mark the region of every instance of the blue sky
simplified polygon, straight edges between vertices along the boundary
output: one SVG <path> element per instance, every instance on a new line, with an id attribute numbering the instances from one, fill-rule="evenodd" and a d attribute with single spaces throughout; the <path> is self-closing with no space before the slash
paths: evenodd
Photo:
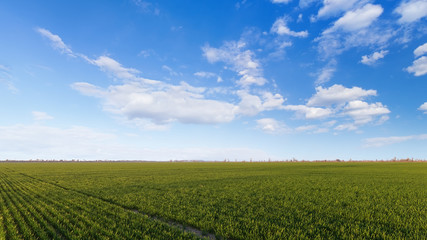
<path id="1" fill-rule="evenodd" d="M 382 1 L 364 0 L 289 0 L 159 1 L 125 0 L 118 1 L 1 1 L 0 9 L 0 159 L 96 159 L 163 160 L 178 159 L 229 160 L 345 159 L 427 158 L 427 0 Z"/>

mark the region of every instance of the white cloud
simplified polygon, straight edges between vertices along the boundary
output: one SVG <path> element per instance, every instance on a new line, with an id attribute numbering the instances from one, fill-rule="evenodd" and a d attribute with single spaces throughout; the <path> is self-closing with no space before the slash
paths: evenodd
<path id="1" fill-rule="evenodd" d="M 340 131 L 348 130 L 349 131 L 353 131 L 358 129 L 358 127 L 353 123 L 344 123 L 346 124 L 341 124 L 335 127 L 334 129 Z"/>
<path id="2" fill-rule="evenodd" d="M 396 35 L 396 31 L 393 29 L 382 24 L 373 24 L 367 28 L 362 29 L 355 31 L 347 32 L 349 31 L 339 31 L 339 29 L 335 29 L 332 27 L 324 31 L 321 36 L 316 38 L 314 42 L 318 42 L 318 50 L 322 58 L 327 58 L 336 56 L 349 49 L 356 47 L 382 48 L 387 45 L 389 40 Z"/>
<path id="3" fill-rule="evenodd" d="M 316 83 L 317 85 L 325 83 L 329 81 L 332 77 L 336 70 L 336 68 L 334 67 L 324 67 L 321 71 L 317 78 Z"/>
<path id="4" fill-rule="evenodd" d="M 413 73 L 415 77 L 416 76 L 421 76 L 427 74 L 427 58 L 426 56 L 422 56 L 414 61 L 412 65 L 405 69 L 410 73 Z"/>
<path id="5" fill-rule="evenodd" d="M 71 49 L 71 48 L 66 45 L 59 36 L 51 33 L 50 31 L 43 28 L 36 28 L 36 31 L 40 33 L 43 36 L 49 39 L 51 42 L 53 48 L 58 50 L 62 53 L 64 53 L 70 56 L 74 57 L 76 56 Z"/>
<path id="6" fill-rule="evenodd" d="M 358 99 L 361 99 L 368 96 L 376 96 L 377 94 L 376 90 L 365 90 L 359 87 L 347 88 L 341 85 L 336 84 L 328 88 L 324 88 L 320 86 L 316 88 L 316 94 L 311 97 L 307 102 L 307 106 L 329 106 L 335 104 L 342 104 L 346 102 Z"/>
<path id="7" fill-rule="evenodd" d="M 319 0 L 300 0 L 299 3 L 299 7 L 301 8 L 305 8 L 309 6 L 313 3 Z"/>
<path id="8" fill-rule="evenodd" d="M 134 79 L 137 77 L 134 75 L 139 73 L 139 71 L 138 70 L 131 68 L 126 68 L 124 67 L 119 63 L 113 59 L 107 56 L 101 56 L 97 59 L 91 61 L 91 63 L 97 66 L 103 71 L 111 75 L 120 79 Z"/>
<path id="9" fill-rule="evenodd" d="M 372 138 L 368 138 L 364 140 L 364 147 L 380 147 L 393 144 L 404 142 L 410 140 L 427 140 L 427 134 L 420 134 L 420 135 L 400 136 L 382 137 Z"/>
<path id="10" fill-rule="evenodd" d="M 390 118 L 386 115 L 390 113 L 386 106 L 379 102 L 370 104 L 361 100 L 369 96 L 374 96 L 377 94 L 375 90 L 367 90 L 357 87 L 347 88 L 341 85 L 334 85 L 329 88 L 324 88 L 320 86 L 316 88 L 316 93 L 308 100 L 306 105 L 286 105 L 282 109 L 296 111 L 297 115 L 307 119 L 336 118 L 342 118 L 346 119 L 350 118 L 354 122 L 338 124 L 335 128 L 335 130 L 356 130 L 360 126 L 370 123 L 380 125 Z M 324 123 L 317 129 L 321 132 L 329 131 L 330 127 L 334 126 L 337 122 L 336 120 L 332 120 Z"/>
<path id="11" fill-rule="evenodd" d="M 9 68 L 5 67 L 7 66 L 1 65 L 0 66 L 0 70 L 4 71 L 5 72 L 9 72 L 10 71 Z"/>
<path id="12" fill-rule="evenodd" d="M 330 60 L 328 64 L 323 68 L 321 70 L 318 74 L 316 81 L 316 85 L 319 85 L 328 82 L 332 77 L 336 70 L 336 64 L 337 64 L 336 60 L 332 59 L 334 60 Z"/>
<path id="13" fill-rule="evenodd" d="M 236 72 L 241 78 L 237 83 L 242 86 L 247 87 L 254 84 L 260 86 L 264 85 L 267 81 L 263 76 L 263 70 L 259 62 L 255 57 L 255 55 L 252 51 L 248 50 L 244 50 L 246 44 L 241 41 L 238 42 L 232 41 L 230 42 L 226 42 L 222 47 L 218 48 L 214 48 L 207 45 L 202 48 L 203 54 L 210 63 L 214 63 L 220 61 L 224 62 L 229 65 L 230 65 L 232 70 Z"/>
<path id="14" fill-rule="evenodd" d="M 310 131 L 316 129 L 317 129 L 317 125 L 306 125 L 304 126 L 300 126 L 295 129 L 296 131 L 301 132 Z"/>
<path id="15" fill-rule="evenodd" d="M 206 90 L 203 88 L 196 88 L 191 86 L 184 82 L 179 85 L 164 85 L 157 87 L 151 86 L 137 81 L 133 81 L 120 85 L 111 86 L 107 89 L 102 89 L 87 83 L 76 83 L 71 86 L 83 94 L 98 97 L 104 100 L 103 104 L 105 110 L 131 119 L 149 119 L 158 124 L 167 124 L 171 122 L 178 121 L 184 123 L 193 123 L 212 124 L 229 122 L 234 119 L 237 109 L 236 105 L 221 101 L 205 99 L 202 93 Z"/>
<path id="16" fill-rule="evenodd" d="M 371 2 L 371 0 L 323 0 L 323 5 L 319 10 L 317 16 L 318 19 L 333 17 L 340 15 L 341 13 L 352 9 L 357 8 L 369 2 Z M 300 6 L 306 6 L 318 0 L 300 0 Z"/>
<path id="17" fill-rule="evenodd" d="M 424 43 L 426 44 L 421 45 L 414 50 L 414 53 L 415 57 L 418 57 L 423 55 L 427 53 L 427 43 Z"/>
<path id="18" fill-rule="evenodd" d="M 53 119 L 53 117 L 44 112 L 36 111 L 32 111 L 32 114 L 35 121 L 49 120 Z"/>
<path id="19" fill-rule="evenodd" d="M 290 131 L 288 127 L 282 122 L 276 120 L 272 118 L 263 118 L 256 121 L 257 123 L 257 128 L 261 130 L 266 133 L 271 134 L 281 134 L 286 133 Z"/>
<path id="20" fill-rule="evenodd" d="M 183 74 L 176 72 L 170 67 L 166 65 L 163 65 L 162 68 L 163 70 L 168 71 L 171 76 L 176 76 L 174 77 L 179 76 Z"/>
<path id="21" fill-rule="evenodd" d="M 297 115 L 299 115 L 307 119 L 314 119 L 325 118 L 330 116 L 334 113 L 331 109 L 327 108 L 309 107 L 304 105 L 287 105 L 283 107 L 286 110 L 296 111 Z"/>
<path id="22" fill-rule="evenodd" d="M 418 109 L 418 110 L 423 111 L 424 111 L 424 114 L 427 114 L 427 102 L 423 103 Z"/>
<path id="23" fill-rule="evenodd" d="M 279 4 L 286 4 L 292 1 L 293 0 L 271 0 L 272 3 Z"/>
<path id="24" fill-rule="evenodd" d="M 324 34 L 328 34 L 340 29 L 344 31 L 352 32 L 353 31 L 357 31 L 370 26 L 382 13 L 383 9 L 380 5 L 366 4 L 366 5 L 358 9 L 353 10 L 346 12 L 344 16 L 338 19 L 331 28 L 325 30 Z"/>
<path id="25" fill-rule="evenodd" d="M 384 9 L 379 5 L 367 4 L 361 7 L 347 11 L 344 16 L 335 21 L 333 25 L 327 29 L 323 31 L 319 37 L 315 38 L 315 42 L 318 42 L 318 51 L 324 59 L 338 55 L 347 50 L 355 47 L 384 48 L 390 39 L 397 34 L 396 30 L 385 23 L 380 21 L 376 21 L 382 13 Z M 357 6 L 364 2 L 357 2 Z"/>
<path id="26" fill-rule="evenodd" d="M 398 21 L 400 23 L 409 23 L 414 22 L 418 20 L 427 16 L 427 1 L 425 0 L 411 0 L 407 1 L 402 1 L 400 5 L 393 11 L 401 16 Z"/>
<path id="27" fill-rule="evenodd" d="M 301 12 L 298 16 L 297 21 L 298 23 L 303 21 L 303 15 Z"/>
<path id="28" fill-rule="evenodd" d="M 133 0 L 134 4 L 139 7 L 140 10 L 145 13 L 151 13 L 149 14 L 159 15 L 160 13 L 160 9 L 156 6 L 150 2 L 149 1 L 137 0 Z"/>
<path id="29" fill-rule="evenodd" d="M 274 94 L 267 92 L 263 93 L 261 97 L 251 94 L 245 90 L 238 90 L 237 93 L 241 100 L 238 106 L 237 112 L 244 115 L 253 116 L 263 111 L 267 111 L 277 109 L 282 109 L 283 107 L 282 105 L 285 100 L 283 98 L 280 94 Z"/>
<path id="30" fill-rule="evenodd" d="M 100 98 L 105 96 L 105 91 L 101 88 L 96 86 L 89 83 L 83 82 L 76 82 L 71 85 L 71 86 L 73 89 L 78 91 L 82 94 L 87 96 L 91 96 Z"/>
<path id="31" fill-rule="evenodd" d="M 15 94 L 19 91 L 18 90 L 15 86 L 12 81 L 12 76 L 10 73 L 10 72 L 9 68 L 3 65 L 0 65 L 0 84 L 4 84 L 10 92 Z"/>
<path id="32" fill-rule="evenodd" d="M 366 55 L 362 56 L 361 63 L 368 65 L 372 65 L 376 63 L 377 61 L 378 60 L 384 58 L 386 54 L 387 55 L 389 51 L 387 50 L 382 50 L 379 52 L 375 52 L 370 55 Z"/>
<path id="33" fill-rule="evenodd" d="M 194 75 L 199 77 L 206 78 L 211 78 L 216 76 L 216 74 L 211 72 L 206 72 L 200 71 L 202 72 L 198 72 L 194 73 Z"/>
<path id="34" fill-rule="evenodd" d="M 290 30 L 286 23 L 285 17 L 281 17 L 283 18 L 278 18 L 274 23 L 270 31 L 279 35 L 287 35 L 295 37 L 300 37 L 304 38 L 308 36 L 308 32 L 307 31 L 303 31 L 297 32 Z"/>
<path id="35" fill-rule="evenodd" d="M 366 102 L 358 100 L 354 100 L 356 101 L 350 101 L 344 108 L 342 114 L 347 115 L 353 118 L 356 125 L 362 125 L 373 121 L 376 116 L 384 115 L 390 113 L 390 112 L 385 105 L 384 107 L 381 102 L 380 104 L 379 102 L 370 104 Z M 382 122 L 386 121 L 389 118 L 382 118 L 381 121 Z"/>

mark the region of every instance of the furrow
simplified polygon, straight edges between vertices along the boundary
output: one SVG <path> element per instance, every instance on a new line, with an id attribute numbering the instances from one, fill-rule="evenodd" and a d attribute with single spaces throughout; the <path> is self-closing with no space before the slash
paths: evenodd
<path id="1" fill-rule="evenodd" d="M 7 239 L 28 239 L 28 237 L 24 232 L 25 227 L 23 223 L 21 222 L 23 221 L 16 208 L 17 208 L 14 203 L 11 196 L 9 195 L 6 187 L 7 185 L 4 178 L 1 178 L 2 182 L 0 185 L 1 189 L 0 190 L 2 197 L 5 201 L 5 216 L 7 217 L 8 221 L 7 225 L 8 231 Z"/>
<path id="2" fill-rule="evenodd" d="M 21 194 L 16 194 L 18 202 L 20 202 L 23 206 L 26 202 L 26 209 L 29 214 L 27 215 L 28 221 L 33 223 L 33 229 L 35 229 L 36 234 L 39 239 L 56 239 L 60 238 L 60 233 L 55 230 L 49 222 L 50 221 L 44 214 L 43 216 L 44 209 L 42 209 L 36 205 L 35 199 L 27 196 L 25 192 L 21 192 Z M 15 193 L 17 193 L 21 190 L 12 187 Z M 17 185 L 16 183 L 10 183 L 13 187 Z M 29 219 L 32 218 L 33 222 Z"/>
<path id="3" fill-rule="evenodd" d="M 51 185 L 64 190 L 77 193 L 88 197 L 97 199 L 104 203 L 110 204 L 118 207 L 125 211 L 145 217 L 157 222 L 163 223 L 173 228 L 178 229 L 181 231 L 189 233 L 199 238 L 203 239 L 207 239 L 214 240 L 218 238 L 215 235 L 210 233 L 206 233 L 201 230 L 191 226 L 185 226 L 181 223 L 174 221 L 161 218 L 163 217 L 156 216 L 143 212 L 131 208 L 127 206 L 108 199 L 105 199 L 101 197 L 81 191 L 70 188 L 65 187 L 58 184 L 42 180 L 32 176 L 22 173 L 18 173 L 27 177 L 37 181 Z M 220 239 L 226 239 L 221 237 L 220 237 Z"/>
<path id="4" fill-rule="evenodd" d="M 108 237 L 112 234 L 98 224 L 101 220 L 103 222 L 108 221 L 107 224 L 110 228 L 115 225 L 114 219 L 107 218 L 105 215 L 105 209 L 101 209 L 99 204 L 94 203 L 91 199 L 84 203 L 90 203 L 90 205 L 83 204 L 78 204 L 74 201 L 67 198 L 66 193 L 57 194 L 58 196 L 61 195 L 61 198 L 57 199 L 48 198 L 33 191 L 31 187 L 21 185 L 18 187 L 25 188 L 29 191 L 28 196 L 34 196 L 38 201 L 43 200 L 42 202 L 49 206 L 55 207 L 62 216 L 67 216 L 71 223 L 74 224 L 74 230 L 82 230 L 87 229 L 89 225 L 96 232 L 99 237 L 102 236 Z M 96 213 L 97 212 L 102 212 L 103 214 L 102 216 L 94 214 L 94 209 Z"/>

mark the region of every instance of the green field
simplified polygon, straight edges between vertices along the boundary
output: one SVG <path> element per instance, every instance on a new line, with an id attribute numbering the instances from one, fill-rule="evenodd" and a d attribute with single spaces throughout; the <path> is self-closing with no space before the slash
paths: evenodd
<path id="1" fill-rule="evenodd" d="M 415 162 L 401 163 L 397 162 L 281 163 L 118 163 L 109 162 L 4 163 L 0 164 L 0 239 L 195 239 L 205 236 L 227 239 L 427 239 L 427 163 Z M 201 233 L 195 235 L 191 229 L 198 229 Z"/>

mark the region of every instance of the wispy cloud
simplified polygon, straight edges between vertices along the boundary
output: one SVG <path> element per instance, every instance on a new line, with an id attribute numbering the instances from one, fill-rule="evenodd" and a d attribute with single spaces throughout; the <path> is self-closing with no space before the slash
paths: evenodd
<path id="1" fill-rule="evenodd" d="M 319 10 L 317 16 L 317 18 L 328 18 L 334 16 L 336 16 L 341 13 L 351 9 L 352 8 L 360 1 L 358 0 L 323 0 L 323 5 Z M 306 2 L 310 3 L 313 1 L 306 0 L 301 2 Z"/>
<path id="2" fill-rule="evenodd" d="M 389 51 L 387 50 L 380 50 L 382 51 L 371 53 L 373 54 L 367 55 L 362 56 L 361 63 L 365 64 L 366 65 L 374 65 L 378 60 L 384 58 L 386 54 L 387 55 Z"/>
<path id="3" fill-rule="evenodd" d="M 318 74 L 317 73 L 316 85 L 320 85 L 330 81 L 330 80 L 335 72 L 337 63 L 335 59 L 331 59 L 326 66 L 322 68 Z"/>
<path id="4" fill-rule="evenodd" d="M 293 0 L 271 0 L 272 3 L 279 4 L 286 4 L 292 1 Z"/>
<path id="5" fill-rule="evenodd" d="M 54 118 L 45 112 L 36 111 L 32 111 L 33 119 L 36 121 L 50 120 Z"/>
<path id="6" fill-rule="evenodd" d="M 427 140 L 427 134 L 420 134 L 420 135 L 400 136 L 382 137 L 372 138 L 368 138 L 364 140 L 364 147 L 383 147 L 383 146 L 395 144 L 411 140 Z"/>
<path id="7" fill-rule="evenodd" d="M 76 57 L 76 56 L 73 52 L 70 47 L 66 45 L 58 35 L 52 34 L 49 30 L 42 28 L 36 28 L 36 31 L 40 33 L 43 36 L 49 39 L 53 48 L 60 51 L 60 52 L 72 57 Z"/>
<path id="8" fill-rule="evenodd" d="M 147 13 L 156 15 L 160 15 L 160 10 L 156 5 L 151 2 L 143 0 L 133 0 L 133 2 L 143 13 Z"/>
<path id="9" fill-rule="evenodd" d="M 207 45 L 202 48 L 203 54 L 210 63 L 213 63 L 221 61 L 231 66 L 231 69 L 237 73 L 241 77 L 237 82 L 240 86 L 248 87 L 251 85 L 256 85 L 263 86 L 267 81 L 263 76 L 263 70 L 253 51 L 245 49 L 246 43 L 241 41 L 230 41 L 232 42 L 227 42 L 219 48 L 209 47 L 211 46 Z"/>
<path id="10" fill-rule="evenodd" d="M 0 65 L 0 84 L 4 84 L 10 92 L 14 94 L 18 93 L 18 90 L 13 83 L 12 78 L 12 76 L 9 68 L 3 65 Z"/>
<path id="11" fill-rule="evenodd" d="M 205 78 L 210 78 L 218 76 L 214 73 L 210 72 L 199 71 L 201 72 L 195 72 L 194 75 L 198 77 Z"/>

